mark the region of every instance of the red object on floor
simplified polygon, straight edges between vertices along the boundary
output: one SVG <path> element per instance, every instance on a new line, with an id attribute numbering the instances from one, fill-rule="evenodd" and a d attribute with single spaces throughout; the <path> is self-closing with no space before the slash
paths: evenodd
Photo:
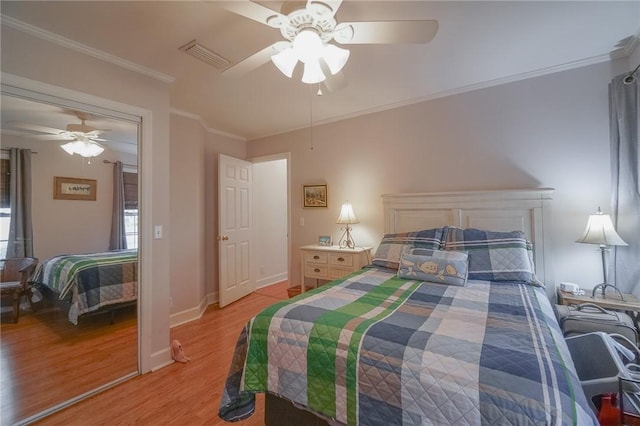
<path id="1" fill-rule="evenodd" d="M 611 394 L 606 394 L 601 396 L 601 404 L 600 409 L 598 415 L 598 420 L 601 426 L 616 426 L 620 425 L 620 412 L 619 408 L 615 406 L 612 399 L 613 395 Z"/>

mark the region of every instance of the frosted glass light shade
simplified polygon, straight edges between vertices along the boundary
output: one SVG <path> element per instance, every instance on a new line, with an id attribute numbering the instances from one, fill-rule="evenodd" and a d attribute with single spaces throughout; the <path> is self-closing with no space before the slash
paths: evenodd
<path id="1" fill-rule="evenodd" d="M 303 76 L 301 82 L 308 84 L 312 84 L 319 83 L 327 79 L 321 69 L 319 62 L 316 60 L 314 61 L 309 61 L 304 64 L 304 71 Z"/>
<path id="2" fill-rule="evenodd" d="M 310 61 L 317 61 L 317 58 L 322 54 L 323 48 L 323 43 L 318 34 L 315 30 L 305 29 L 298 33 L 292 43 L 292 47 L 296 55 L 301 62 L 306 63 Z"/>
<path id="3" fill-rule="evenodd" d="M 336 223 L 339 224 L 355 224 L 359 222 L 355 215 L 352 207 L 350 203 L 346 203 L 341 206 L 341 211 Z"/>
<path id="4" fill-rule="evenodd" d="M 62 149 L 71 155 L 77 154 L 83 157 L 94 157 L 99 155 L 105 150 L 102 146 L 95 142 L 91 141 L 76 140 L 65 144 L 61 145 Z"/>
<path id="5" fill-rule="evenodd" d="M 594 244 L 606 246 L 624 246 L 629 245 L 616 233 L 609 215 L 604 215 L 599 208 L 597 213 L 589 216 L 587 225 L 583 235 L 576 242 L 581 243 Z"/>
<path id="6" fill-rule="evenodd" d="M 275 55 L 271 56 L 271 60 L 282 73 L 288 77 L 291 78 L 296 65 L 297 65 L 298 59 L 296 54 L 293 49 L 290 47 L 283 50 Z"/>

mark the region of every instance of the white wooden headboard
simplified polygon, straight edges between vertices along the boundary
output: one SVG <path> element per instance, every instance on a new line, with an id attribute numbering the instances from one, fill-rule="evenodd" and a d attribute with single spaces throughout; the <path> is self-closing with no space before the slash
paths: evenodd
<path id="1" fill-rule="evenodd" d="M 534 259 L 537 277 L 547 285 L 547 294 L 552 298 L 554 294 L 553 273 L 550 260 L 551 204 L 553 189 L 549 188 L 540 189 L 504 190 L 400 194 L 388 194 L 382 195 L 383 200 L 385 233 L 406 232 L 440 227 L 448 225 L 463 228 L 474 228 L 497 231 L 523 231 L 534 247 Z"/>

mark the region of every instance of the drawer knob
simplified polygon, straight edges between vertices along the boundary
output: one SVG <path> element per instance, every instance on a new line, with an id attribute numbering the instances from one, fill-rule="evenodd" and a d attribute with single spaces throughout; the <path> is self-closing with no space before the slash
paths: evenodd
<path id="1" fill-rule="evenodd" d="M 342 257 L 339 257 L 337 260 L 340 262 L 344 262 L 346 260 Z"/>
<path id="2" fill-rule="evenodd" d="M 314 255 L 313 259 L 314 257 L 314 260 L 318 260 L 320 257 L 318 255 Z"/>
<path id="3" fill-rule="evenodd" d="M 319 273 L 320 271 L 320 269 L 319 268 L 315 268 L 314 271 L 314 272 Z"/>

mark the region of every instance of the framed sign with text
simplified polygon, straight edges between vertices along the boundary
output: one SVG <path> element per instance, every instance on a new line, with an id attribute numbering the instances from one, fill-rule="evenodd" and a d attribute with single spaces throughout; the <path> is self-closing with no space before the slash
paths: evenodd
<path id="1" fill-rule="evenodd" d="M 97 181 L 92 179 L 86 179 L 54 176 L 54 188 L 53 199 L 71 200 L 79 200 L 96 201 Z"/>

